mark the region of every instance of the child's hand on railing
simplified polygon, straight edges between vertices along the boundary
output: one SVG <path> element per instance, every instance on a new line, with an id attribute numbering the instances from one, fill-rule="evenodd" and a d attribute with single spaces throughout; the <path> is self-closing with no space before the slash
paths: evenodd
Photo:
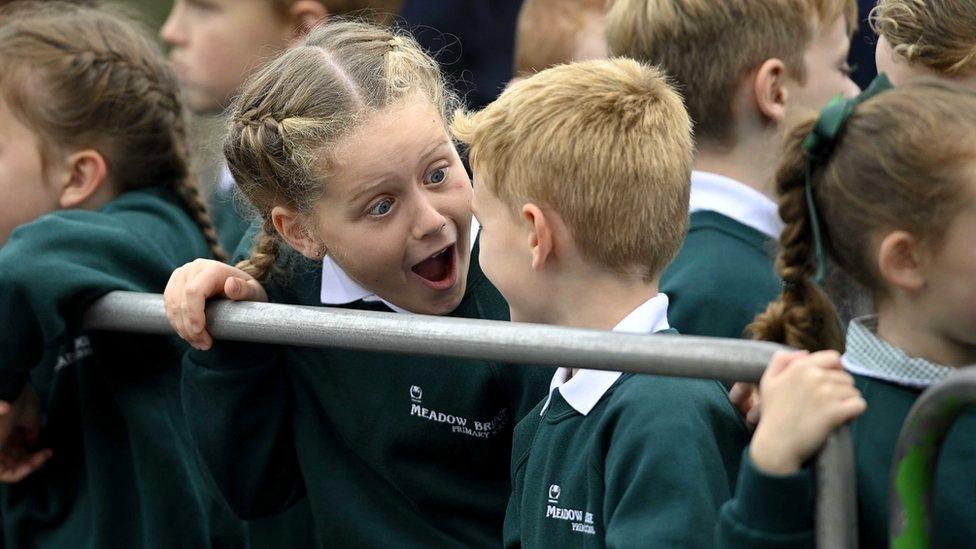
<path id="1" fill-rule="evenodd" d="M 830 433 L 846 422 L 862 414 L 867 404 L 855 386 L 853 377 L 843 370 L 838 352 L 822 351 L 813 354 L 799 353 L 777 353 L 771 361 L 760 383 L 763 412 L 750 447 L 750 457 L 757 468 L 768 474 L 785 475 L 794 473 L 823 446 Z"/>
<path id="2" fill-rule="evenodd" d="M 43 466 L 54 453 L 49 449 L 36 449 L 41 424 L 40 401 L 38 396 L 30 385 L 25 386 L 20 396 L 15 402 L 0 401 L 0 483 L 17 483 Z"/>
<path id="3" fill-rule="evenodd" d="M 748 428 L 754 432 L 760 417 L 761 408 L 758 390 L 758 386 L 754 383 L 740 382 L 736 382 L 732 387 L 729 393 L 730 400 L 734 406 L 743 418 Z"/>
<path id="4" fill-rule="evenodd" d="M 206 330 L 206 318 L 205 309 L 207 298 L 220 297 L 236 301 L 252 301 L 267 302 L 268 298 L 263 286 L 253 277 L 241 270 L 214 260 L 198 259 L 174 271 L 164 292 L 167 319 L 178 335 L 196 349 L 207 350 L 212 346 L 212 338 Z"/>

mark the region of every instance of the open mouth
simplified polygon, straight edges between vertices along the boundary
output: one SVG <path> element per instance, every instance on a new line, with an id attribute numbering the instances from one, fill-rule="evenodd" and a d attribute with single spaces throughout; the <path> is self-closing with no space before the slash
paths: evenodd
<path id="1" fill-rule="evenodd" d="M 436 290 L 444 290 L 453 286 L 457 279 L 456 266 L 456 244 L 452 244 L 413 266 L 411 270 L 428 286 Z"/>

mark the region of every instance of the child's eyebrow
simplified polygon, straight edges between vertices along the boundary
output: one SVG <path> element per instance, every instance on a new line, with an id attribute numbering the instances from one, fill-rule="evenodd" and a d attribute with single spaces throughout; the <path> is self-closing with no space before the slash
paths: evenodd
<path id="1" fill-rule="evenodd" d="M 383 177 L 367 185 L 355 193 L 353 195 L 348 201 L 350 204 L 358 201 L 365 195 L 371 194 L 376 191 L 376 189 L 385 185 L 389 181 L 389 177 Z"/>
<path id="2" fill-rule="evenodd" d="M 444 139 L 434 144 L 425 151 L 421 157 L 421 162 L 426 161 L 428 157 L 432 156 L 437 150 L 445 146 L 449 146 L 451 141 L 447 138 Z"/>

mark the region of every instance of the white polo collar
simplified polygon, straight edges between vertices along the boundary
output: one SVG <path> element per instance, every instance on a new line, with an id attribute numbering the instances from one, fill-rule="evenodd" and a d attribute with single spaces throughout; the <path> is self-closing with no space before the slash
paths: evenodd
<path id="1" fill-rule="evenodd" d="M 392 310 L 398 313 L 411 314 L 411 311 L 401 308 L 377 296 L 365 288 L 348 275 L 328 254 L 323 260 L 320 300 L 324 305 L 345 305 L 356 301 L 373 302 L 381 302 Z M 470 237 L 470 245 L 472 250 L 481 226 L 473 216 Z"/>
<path id="2" fill-rule="evenodd" d="M 580 369 L 570 380 L 571 368 L 558 368 L 550 383 L 549 396 L 540 414 L 545 414 L 554 389 L 558 388 L 562 396 L 573 409 L 585 416 L 593 409 L 603 396 L 622 374 L 622 372 Z M 616 332 L 642 334 L 649 334 L 668 329 L 667 311 L 669 301 L 667 295 L 660 293 L 645 302 L 623 319 L 612 331 Z"/>
<path id="3" fill-rule="evenodd" d="M 784 225 L 778 211 L 778 205 L 772 200 L 758 191 L 736 180 L 713 173 L 693 170 L 691 178 L 690 210 L 693 214 L 698 211 L 713 211 L 754 229 L 772 238 L 779 238 Z"/>
<path id="4" fill-rule="evenodd" d="M 227 164 L 222 164 L 218 179 L 217 186 L 221 192 L 226 193 L 233 191 L 236 186 L 236 182 L 231 173 Z"/>

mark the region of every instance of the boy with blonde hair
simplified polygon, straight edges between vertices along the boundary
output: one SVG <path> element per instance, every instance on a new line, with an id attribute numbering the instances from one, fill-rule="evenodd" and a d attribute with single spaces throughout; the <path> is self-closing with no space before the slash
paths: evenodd
<path id="1" fill-rule="evenodd" d="M 780 281 L 773 268 L 774 248 L 782 227 L 775 200 L 773 179 L 782 129 L 798 110 L 817 110 L 839 93 L 852 97 L 858 92 L 846 60 L 852 31 L 858 17 L 854 0 L 616 0 L 607 17 L 607 38 L 612 55 L 624 55 L 659 67 L 674 78 L 694 122 L 697 148 L 691 183 L 691 221 L 686 243 L 662 278 L 662 290 L 672 299 L 671 320 L 681 333 L 725 337 L 742 337 L 744 328 L 779 295 Z"/>
<path id="2" fill-rule="evenodd" d="M 678 95 L 657 70 L 626 58 L 556 66 L 513 85 L 482 112 L 456 118 L 455 134 L 469 145 L 475 176 L 473 210 L 481 223 L 480 260 L 484 272 L 509 303 L 512 320 L 639 334 L 674 333 L 668 322 L 668 297 L 658 292 L 659 273 L 679 249 L 686 229 L 692 150 L 691 123 Z M 620 372 L 560 368 L 553 377 L 549 396 L 517 425 L 513 441 L 512 494 L 505 520 L 506 546 L 575 546 L 632 545 L 710 546 L 718 508 L 729 497 L 748 432 L 718 382 L 626 374 Z"/>

